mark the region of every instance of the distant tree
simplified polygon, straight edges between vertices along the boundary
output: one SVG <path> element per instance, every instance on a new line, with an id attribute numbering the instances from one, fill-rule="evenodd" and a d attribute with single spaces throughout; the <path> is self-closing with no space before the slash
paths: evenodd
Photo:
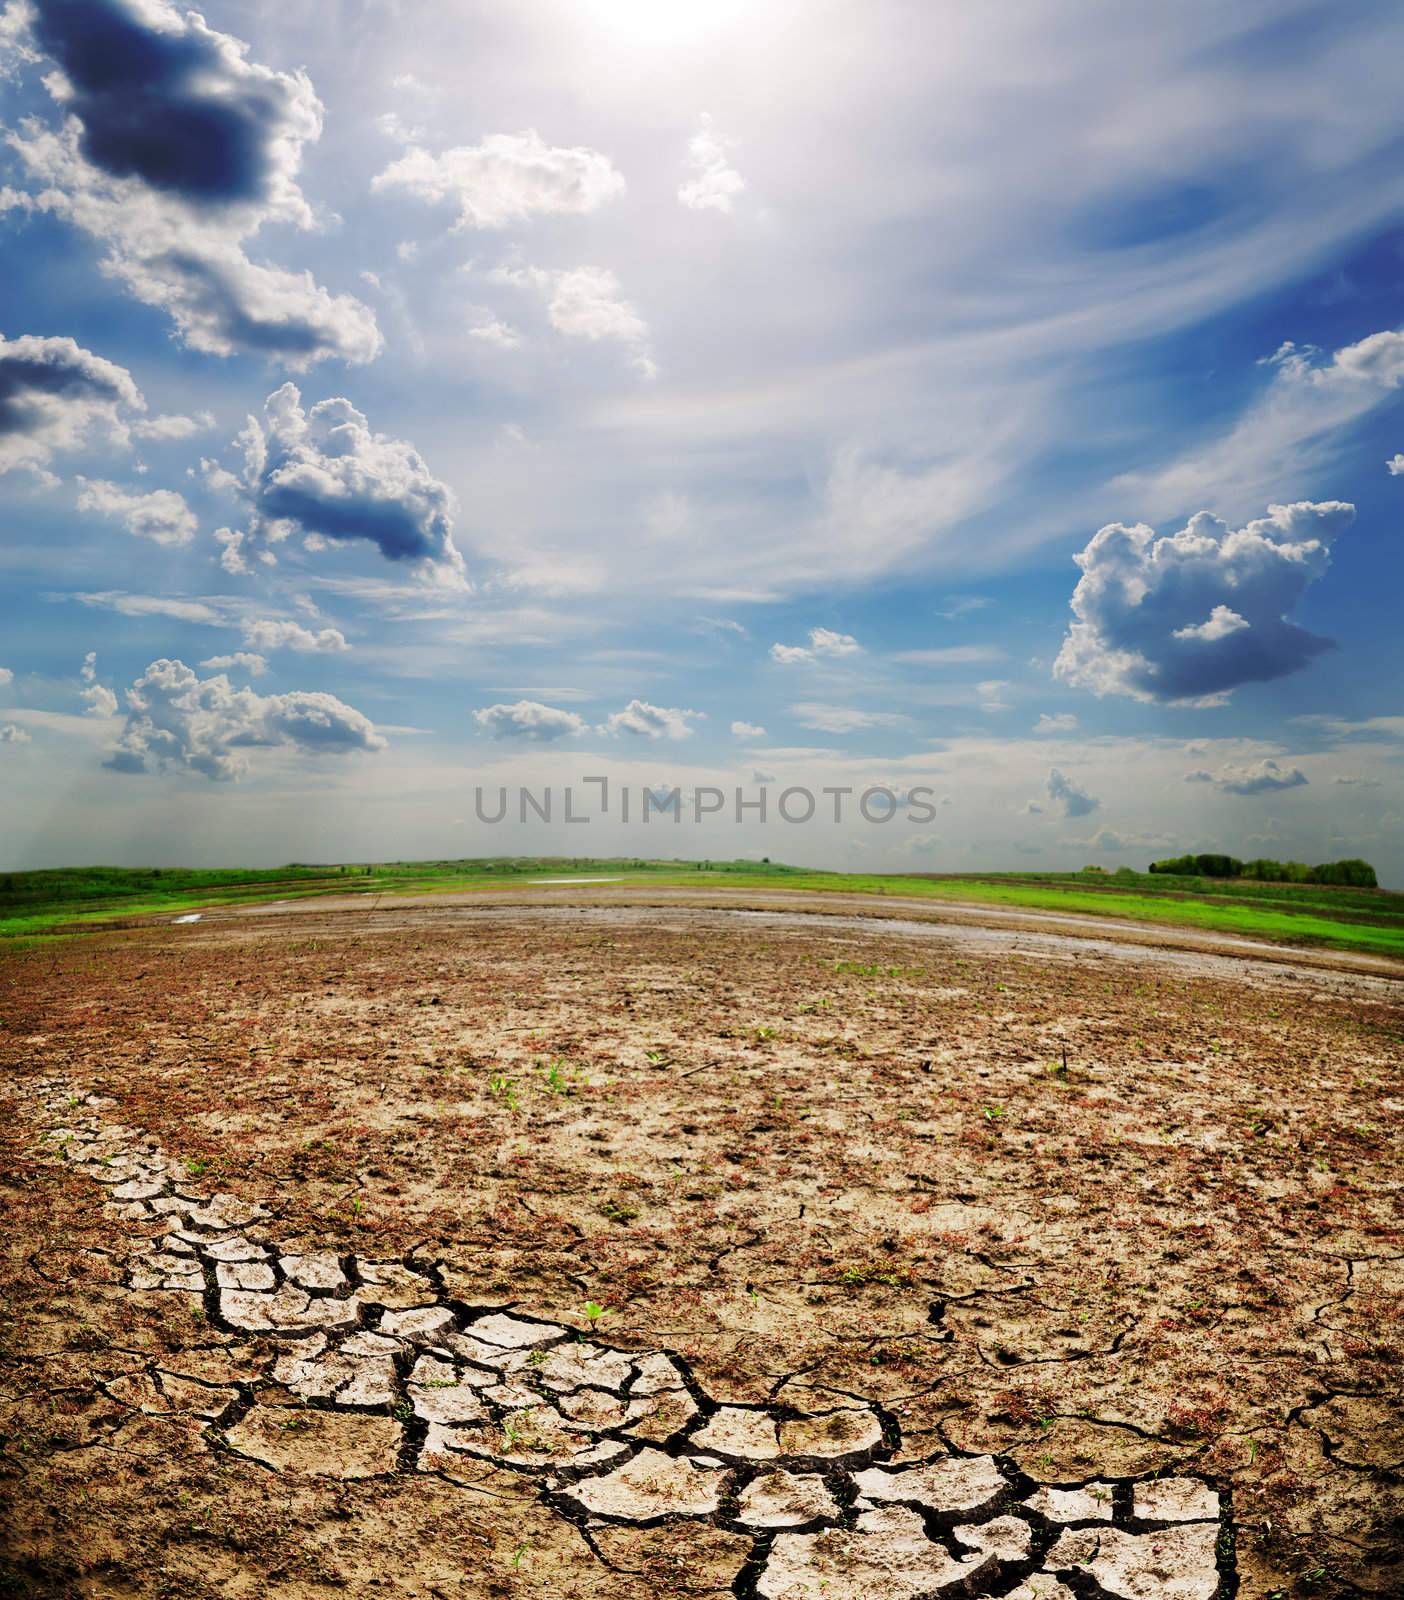
<path id="1" fill-rule="evenodd" d="M 1312 869 L 1311 881 L 1319 884 L 1374 888 L 1378 886 L 1376 871 L 1370 864 L 1359 858 L 1349 858 L 1337 862 L 1323 864 Z"/>

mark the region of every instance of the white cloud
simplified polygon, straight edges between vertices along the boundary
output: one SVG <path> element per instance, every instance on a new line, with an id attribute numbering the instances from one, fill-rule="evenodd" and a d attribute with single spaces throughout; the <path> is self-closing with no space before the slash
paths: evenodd
<path id="1" fill-rule="evenodd" d="M 152 663 L 127 692 L 128 712 L 124 730 L 105 766 L 124 773 L 168 770 L 196 772 L 213 781 L 237 780 L 248 768 L 247 751 L 283 747 L 313 756 L 378 751 L 387 743 L 365 716 L 328 693 L 298 691 L 265 697 L 248 688 L 235 689 L 223 674 L 203 680 L 181 661 L 162 659 Z"/>
<path id="2" fill-rule="evenodd" d="M 13 673 L 12 669 L 0 667 L 0 687 L 4 687 L 10 685 L 13 681 Z"/>
<path id="3" fill-rule="evenodd" d="M 877 728 L 891 728 L 904 726 L 908 719 L 899 714 L 874 712 L 816 702 L 802 702 L 790 708 L 801 726 L 820 731 L 841 734 Z"/>
<path id="4" fill-rule="evenodd" d="M 587 731 L 588 723 L 576 713 L 527 699 L 511 704 L 501 703 L 473 710 L 474 720 L 495 739 L 521 739 L 539 742 L 550 742 L 560 738 L 577 736 Z"/>
<path id="5" fill-rule="evenodd" d="M 245 456 L 239 489 L 254 511 L 248 530 L 241 532 L 217 531 L 227 571 L 247 571 L 249 560 L 274 561 L 273 548 L 295 534 L 336 541 L 368 541 L 390 562 L 406 562 L 421 576 L 431 576 L 452 587 L 463 584 L 463 561 L 452 540 L 453 496 L 410 443 L 371 431 L 366 417 L 345 399 L 326 399 L 303 411 L 299 390 L 288 382 L 267 398 L 263 424 L 251 417 L 240 438 Z"/>
<path id="6" fill-rule="evenodd" d="M 767 732 L 763 726 L 742 720 L 731 722 L 730 732 L 733 737 L 744 740 L 752 740 L 764 737 Z"/>
<path id="7" fill-rule="evenodd" d="M 213 656 L 200 662 L 202 668 L 219 671 L 240 670 L 247 672 L 251 676 L 264 676 L 268 669 L 266 659 L 259 653 L 242 651 Z"/>
<path id="8" fill-rule="evenodd" d="M 1404 475 L 1404 453 L 1398 453 L 1393 457 L 1386 462 L 1387 470 L 1391 476 L 1397 476 Z"/>
<path id="9" fill-rule="evenodd" d="M 33 185 L 32 194 L 0 193 L 0 208 L 44 209 L 65 219 L 106 247 L 102 267 L 139 299 L 168 313 L 187 345 L 209 354 L 273 354 L 295 369 L 330 355 L 363 362 L 380 353 L 381 339 L 370 309 L 350 296 L 331 294 L 306 273 L 253 262 L 245 252 L 244 242 L 270 221 L 308 229 L 315 219 L 296 182 L 304 145 L 320 136 L 323 110 L 306 74 L 277 72 L 248 60 L 243 43 L 158 0 L 148 0 L 138 9 L 95 0 L 92 6 L 47 7 L 39 16 L 34 41 L 63 69 L 43 79 L 65 119 L 58 132 L 29 119 L 10 140 Z M 101 20 L 105 49 L 91 49 L 91 30 Z"/>
<path id="10" fill-rule="evenodd" d="M 776 643 L 771 646 L 770 657 L 782 665 L 810 663 L 820 659 L 842 658 L 862 653 L 862 647 L 853 636 L 836 632 L 822 627 L 810 629 L 808 646 L 792 646 Z"/>
<path id="11" fill-rule="evenodd" d="M 1078 728 L 1078 718 L 1071 713 L 1053 714 L 1041 713 L 1032 730 L 1037 735 L 1043 735 L 1070 732 Z"/>
<path id="12" fill-rule="evenodd" d="M 0 744 L 7 743 L 22 743 L 30 741 L 30 736 L 28 732 L 14 724 L 0 724 Z"/>
<path id="13" fill-rule="evenodd" d="M 907 665 L 936 666 L 991 663 L 1004 660 L 1007 654 L 1003 649 L 993 646 L 962 645 L 927 649 L 914 649 L 895 652 L 889 657 L 893 661 Z"/>
<path id="14" fill-rule="evenodd" d="M 1099 808 L 1100 801 L 1068 777 L 1057 767 L 1050 769 L 1045 787 L 1048 798 L 1061 806 L 1066 817 L 1075 818 L 1087 815 Z"/>
<path id="15" fill-rule="evenodd" d="M 552 327 L 565 337 L 597 342 L 603 340 L 620 342 L 633 350 L 633 364 L 644 377 L 656 376 L 656 368 L 648 345 L 649 327 L 632 303 L 622 297 L 620 282 L 611 270 L 594 266 L 581 266 L 576 268 L 552 270 L 530 267 L 498 269 L 494 275 L 501 282 L 538 289 L 545 299 L 548 319 Z"/>
<path id="16" fill-rule="evenodd" d="M 85 714 L 97 718 L 107 718 L 117 715 L 119 702 L 115 693 L 104 685 L 92 683 L 80 693 L 86 704 Z"/>
<path id="17" fill-rule="evenodd" d="M 534 129 L 522 133 L 489 135 L 479 145 L 455 147 L 434 155 L 421 148 L 411 149 L 372 181 L 373 190 L 401 187 L 429 201 L 452 200 L 459 209 L 457 228 L 499 229 L 537 215 L 589 213 L 625 191 L 625 180 L 605 155 L 584 147 L 564 148 L 548 146 Z"/>
<path id="18" fill-rule="evenodd" d="M 704 714 L 693 710 L 657 707 L 636 697 L 623 710 L 608 717 L 601 730 L 609 734 L 625 734 L 653 739 L 665 738 L 677 740 L 691 736 L 694 731 L 690 719 L 700 719 Z"/>
<path id="19" fill-rule="evenodd" d="M 145 402 L 127 370 L 83 348 L 70 338 L 27 335 L 8 340 L 0 333 L 0 473 L 19 467 L 41 473 L 55 451 L 71 451 L 82 447 L 90 428 L 103 424 L 115 444 L 127 443 L 127 427 L 121 415 L 124 410 L 143 411 Z"/>
<path id="20" fill-rule="evenodd" d="M 489 311 L 475 308 L 467 331 L 470 337 L 503 349 L 517 348 L 523 341 L 519 331 Z"/>
<path id="21" fill-rule="evenodd" d="M 216 425 L 213 413 L 202 411 L 193 416 L 177 414 L 162 414 L 147 420 L 134 422 L 131 426 L 131 431 L 136 437 L 159 441 L 182 440 L 211 429 Z"/>
<path id="22" fill-rule="evenodd" d="M 1357 775 L 1334 775 L 1331 780 L 1334 785 L 1346 787 L 1356 787 L 1370 789 L 1383 787 L 1381 780 Z"/>
<path id="23" fill-rule="evenodd" d="M 1185 782 L 1209 783 L 1223 793 L 1241 796 L 1280 791 L 1306 786 L 1309 780 L 1299 768 L 1283 768 L 1272 758 L 1264 758 L 1252 763 L 1240 764 L 1226 763 L 1213 774 L 1202 771 L 1186 774 Z"/>
<path id="24" fill-rule="evenodd" d="M 945 609 L 938 610 L 935 614 L 944 620 L 957 620 L 962 617 L 986 608 L 993 603 L 990 597 L 980 595 L 948 596 L 945 605 Z"/>
<path id="25" fill-rule="evenodd" d="M 189 600 L 172 597 L 139 595 L 120 591 L 76 592 L 71 598 L 87 606 L 112 610 L 118 614 L 134 617 L 161 616 L 188 622 L 217 625 L 225 620 L 220 610 L 204 600 Z"/>
<path id="26" fill-rule="evenodd" d="M 1258 504 L 1274 485 L 1299 486 L 1305 471 L 1321 464 L 1330 438 L 1386 401 L 1404 382 L 1404 331 L 1382 331 L 1336 350 L 1327 360 L 1313 346 L 1297 346 L 1288 341 L 1266 362 L 1276 369 L 1270 387 L 1228 432 L 1155 472 L 1123 475 L 1112 482 L 1115 490 L 1131 494 L 1154 515 L 1175 514 L 1208 498 L 1235 506 Z"/>
<path id="27" fill-rule="evenodd" d="M 184 498 L 175 491 L 164 489 L 143 493 L 132 493 L 109 481 L 78 478 L 82 488 L 77 501 L 78 509 L 120 518 L 128 533 L 166 547 L 182 547 L 192 542 L 198 530 L 198 521 Z"/>
<path id="28" fill-rule="evenodd" d="M 241 625 L 244 642 L 259 652 L 286 649 L 302 653 L 332 653 L 348 651 L 350 647 L 341 631 L 329 627 L 314 632 L 291 620 L 247 619 Z"/>
<path id="29" fill-rule="evenodd" d="M 1354 519 L 1354 507 L 1341 501 L 1270 506 L 1268 516 L 1235 531 L 1208 513 L 1197 514 L 1180 533 L 1159 538 L 1146 524 L 1104 526 L 1075 559 L 1084 572 L 1070 602 L 1076 616 L 1054 665 L 1055 676 L 1101 695 L 1117 693 L 1145 701 L 1214 701 L 1243 684 L 1274 679 L 1297 670 L 1332 645 L 1286 619 L 1309 586 L 1330 568 L 1330 544 Z"/>
<path id="30" fill-rule="evenodd" d="M 703 112 L 698 130 L 688 144 L 688 165 L 692 175 L 678 188 L 678 199 L 685 207 L 695 210 L 714 210 L 729 214 L 733 209 L 734 199 L 747 188 L 744 178 L 731 164 L 730 152 L 736 143 L 717 134 L 711 116 Z"/>

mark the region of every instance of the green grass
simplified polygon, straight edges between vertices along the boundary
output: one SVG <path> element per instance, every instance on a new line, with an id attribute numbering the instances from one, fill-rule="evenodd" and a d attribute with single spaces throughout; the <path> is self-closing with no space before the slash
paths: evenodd
<path id="1" fill-rule="evenodd" d="M 813 871 L 770 862 L 539 857 L 471 859 L 316 866 L 302 864 L 267 870 L 205 869 L 152 871 L 103 868 L 0 874 L 0 937 L 11 949 L 60 930 L 76 934 L 91 926 L 195 909 L 337 893 L 368 895 L 505 889 L 542 876 L 611 876 L 633 886 L 768 888 L 960 902 L 1128 920 L 1160 926 L 1204 929 L 1254 939 L 1368 952 L 1404 959 L 1404 895 L 1384 891 L 1121 873 L 1007 873 L 892 876 Z"/>

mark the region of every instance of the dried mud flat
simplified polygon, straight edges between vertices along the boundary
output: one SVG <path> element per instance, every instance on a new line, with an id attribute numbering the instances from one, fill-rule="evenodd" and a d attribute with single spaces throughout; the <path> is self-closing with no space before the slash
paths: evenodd
<path id="1" fill-rule="evenodd" d="M 1404 1418 L 1399 1399 L 1404 1242 L 1399 1213 L 1404 987 L 1388 978 L 1070 940 L 1020 951 L 971 927 L 618 905 L 603 909 L 301 908 L 92 937 L 20 954 L 0 964 L 4 1206 L 0 1346 L 0 1596 L 567 1596 L 738 1595 L 770 1600 L 908 1600 L 963 1595 L 1045 1600 L 1227 1600 L 1231 1596 L 1394 1594 L 1404 1585 Z"/>

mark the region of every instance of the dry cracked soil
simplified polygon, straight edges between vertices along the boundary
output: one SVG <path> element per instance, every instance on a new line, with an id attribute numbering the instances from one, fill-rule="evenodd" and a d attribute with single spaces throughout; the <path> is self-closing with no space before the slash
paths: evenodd
<path id="1" fill-rule="evenodd" d="M 584 903 L 300 906 L 97 934 L 16 953 L 1 964 L 0 1596 L 634 1600 L 679 1594 L 787 1600 L 1195 1600 L 1396 1595 L 1404 1586 L 1404 1417 L 1399 1382 L 1404 1276 L 1398 1129 L 1404 1109 L 1404 978 L 1197 951 L 852 916 Z"/>

